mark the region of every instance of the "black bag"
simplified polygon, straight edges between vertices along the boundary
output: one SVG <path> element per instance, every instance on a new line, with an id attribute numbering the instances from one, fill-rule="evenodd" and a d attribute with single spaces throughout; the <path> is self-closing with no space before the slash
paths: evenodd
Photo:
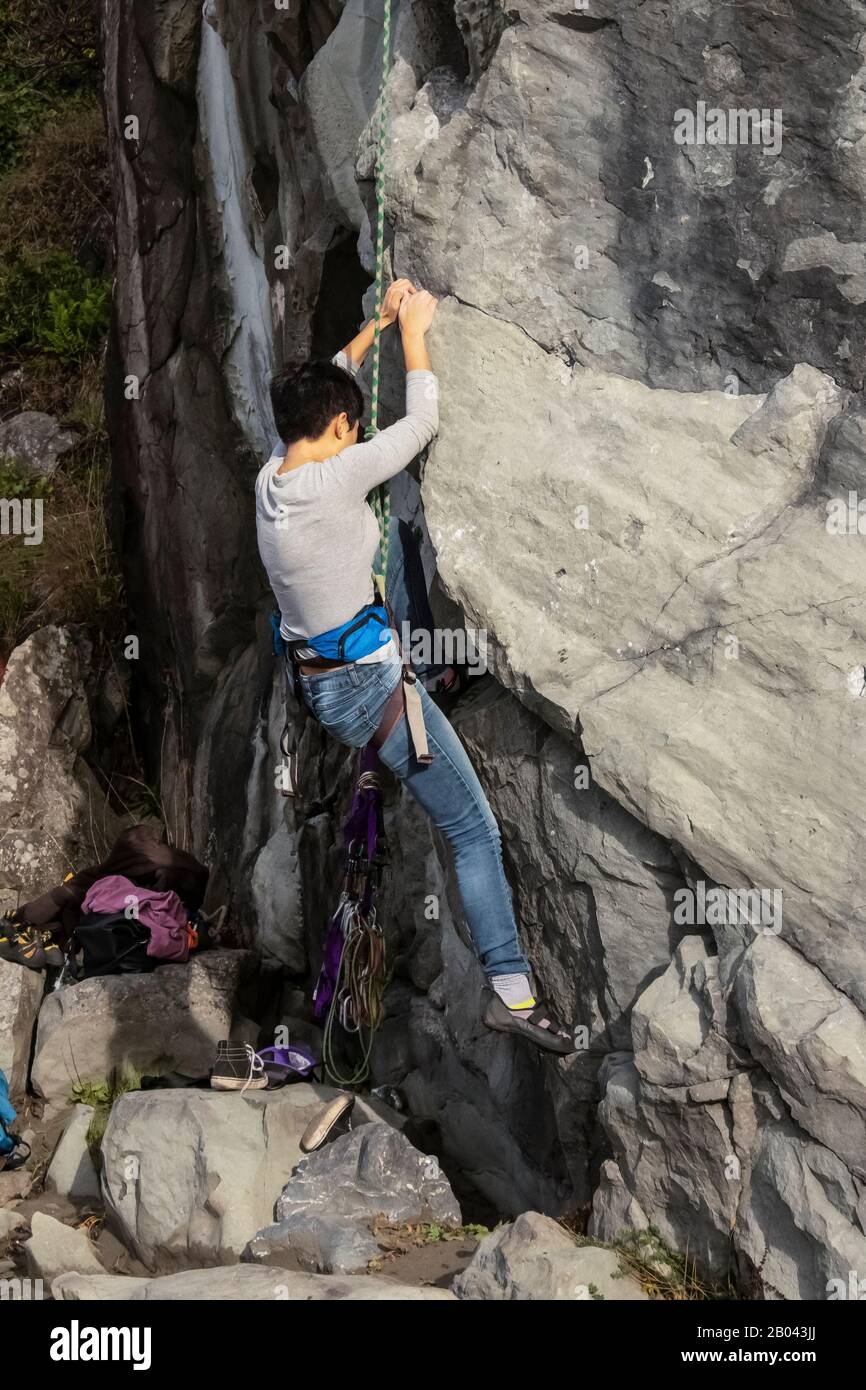
<path id="1" fill-rule="evenodd" d="M 121 913 L 82 913 L 75 934 L 83 955 L 82 979 L 95 976 L 150 972 L 159 962 L 146 954 L 150 933 L 140 922 Z"/>

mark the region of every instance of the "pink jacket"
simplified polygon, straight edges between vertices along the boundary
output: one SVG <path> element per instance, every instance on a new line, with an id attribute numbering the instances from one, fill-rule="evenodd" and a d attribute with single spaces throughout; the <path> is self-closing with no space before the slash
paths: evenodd
<path id="1" fill-rule="evenodd" d="M 188 960 L 190 939 L 188 924 L 188 914 L 175 891 L 157 891 L 140 887 L 122 875 L 110 875 L 97 880 L 88 891 L 82 903 L 83 913 L 106 913 L 123 914 L 141 923 L 150 932 L 147 955 L 166 961 L 182 962 Z"/>

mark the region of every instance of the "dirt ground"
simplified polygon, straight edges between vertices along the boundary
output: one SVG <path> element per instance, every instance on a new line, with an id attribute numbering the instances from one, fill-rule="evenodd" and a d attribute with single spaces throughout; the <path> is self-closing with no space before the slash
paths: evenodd
<path id="1" fill-rule="evenodd" d="M 470 1262 L 477 1248 L 477 1241 L 469 1237 L 465 1239 L 441 1241 L 417 1247 L 389 1256 L 383 1263 L 379 1272 L 384 1277 L 391 1278 L 403 1284 L 448 1288 L 453 1280 Z"/>

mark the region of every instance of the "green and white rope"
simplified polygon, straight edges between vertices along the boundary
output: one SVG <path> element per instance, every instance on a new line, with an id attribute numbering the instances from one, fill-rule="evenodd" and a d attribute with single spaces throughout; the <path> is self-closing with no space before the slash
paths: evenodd
<path id="1" fill-rule="evenodd" d="M 382 73 L 379 96 L 378 140 L 375 167 L 376 209 L 374 338 L 372 348 L 372 367 L 370 421 L 370 434 L 375 434 L 378 429 L 381 346 L 381 317 L 384 303 L 385 237 L 385 206 L 384 173 L 387 126 L 387 85 L 391 61 L 391 0 L 383 0 L 382 55 Z M 381 572 L 375 576 L 383 599 L 389 548 L 390 508 L 389 488 L 387 482 L 374 489 L 368 499 L 377 519 L 380 535 L 380 556 Z"/>

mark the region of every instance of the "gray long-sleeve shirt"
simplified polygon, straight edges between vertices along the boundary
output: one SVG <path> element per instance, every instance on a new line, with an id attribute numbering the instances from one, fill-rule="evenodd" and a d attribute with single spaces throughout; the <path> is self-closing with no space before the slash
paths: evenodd
<path id="1" fill-rule="evenodd" d="M 309 462 L 281 476 L 278 471 L 285 457 L 285 448 L 278 444 L 256 480 L 256 521 L 259 550 L 282 616 L 281 632 L 286 641 L 315 636 L 347 622 L 374 597 L 372 566 L 379 539 L 378 525 L 365 497 L 374 487 L 396 475 L 431 441 L 438 427 L 438 382 L 432 371 L 416 370 L 406 373 L 406 416 L 367 442 L 351 446 L 322 462 Z M 341 352 L 332 360 L 355 375 L 358 370 Z"/>

